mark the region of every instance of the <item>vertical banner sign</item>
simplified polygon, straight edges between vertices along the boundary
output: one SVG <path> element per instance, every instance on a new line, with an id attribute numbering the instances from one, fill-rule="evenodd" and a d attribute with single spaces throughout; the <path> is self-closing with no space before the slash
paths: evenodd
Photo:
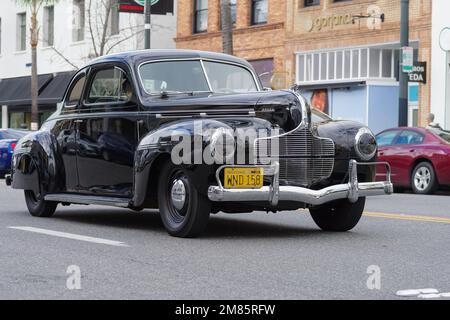
<path id="1" fill-rule="evenodd" d="M 402 50 L 403 71 L 404 73 L 408 73 L 412 71 L 413 69 L 413 57 L 414 49 L 411 47 L 403 47 Z"/>
<path id="2" fill-rule="evenodd" d="M 144 8 L 146 0 L 119 0 L 119 11 L 126 13 L 137 13 L 144 14 Z M 174 13 L 174 0 L 151 0 L 151 11 L 152 15 L 165 15 L 169 13 Z"/>
<path id="3" fill-rule="evenodd" d="M 408 74 L 409 80 L 409 82 L 420 83 L 426 84 L 427 78 L 426 70 L 427 68 L 427 63 L 425 62 L 417 62 L 415 63 L 414 63 L 412 71 Z"/>

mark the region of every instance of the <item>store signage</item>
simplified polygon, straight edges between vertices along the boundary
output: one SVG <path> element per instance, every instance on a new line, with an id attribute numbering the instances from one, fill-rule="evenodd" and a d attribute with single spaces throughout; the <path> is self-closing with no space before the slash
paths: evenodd
<path id="1" fill-rule="evenodd" d="M 351 14 L 344 14 L 342 15 L 333 15 L 321 17 L 311 20 L 310 20 L 308 28 L 308 32 L 311 32 L 315 30 L 320 31 L 324 29 L 334 29 L 335 26 L 349 25 L 353 23 L 353 15 Z"/>
<path id="2" fill-rule="evenodd" d="M 144 8 L 146 0 L 119 0 L 119 11 L 129 13 L 139 13 L 144 14 Z M 151 0 L 151 13 L 157 15 L 165 15 L 169 13 L 174 13 L 174 4 L 173 0 Z"/>
<path id="3" fill-rule="evenodd" d="M 409 81 L 410 82 L 418 83 L 422 83 L 425 84 L 427 79 L 426 69 L 427 67 L 427 63 L 425 62 L 415 62 L 412 67 L 412 71 L 408 73 Z"/>
<path id="4" fill-rule="evenodd" d="M 403 47 L 402 50 L 402 60 L 403 64 L 402 65 L 403 71 L 404 73 L 408 73 L 412 71 L 413 67 L 413 57 L 414 49 L 411 47 Z"/>

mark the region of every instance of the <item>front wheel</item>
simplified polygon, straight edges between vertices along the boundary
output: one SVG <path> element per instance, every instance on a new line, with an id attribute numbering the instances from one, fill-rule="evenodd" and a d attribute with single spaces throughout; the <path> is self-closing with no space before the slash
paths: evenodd
<path id="1" fill-rule="evenodd" d="M 25 199 L 27 207 L 31 215 L 37 217 L 52 217 L 56 210 L 58 203 L 56 202 L 45 201 L 42 197 L 37 197 L 33 191 L 27 190 L 23 193 L 25 194 Z"/>
<path id="2" fill-rule="evenodd" d="M 363 213 L 365 205 L 365 197 L 361 197 L 356 203 L 352 203 L 345 199 L 336 201 L 319 206 L 310 208 L 309 210 L 314 221 L 323 231 L 338 232 L 345 232 L 354 228 L 358 223 Z"/>
<path id="3" fill-rule="evenodd" d="M 158 200 L 161 219 L 168 233 L 173 236 L 187 238 L 195 237 L 204 231 L 208 223 L 211 207 L 209 200 L 204 195 L 200 194 L 194 185 L 186 170 L 178 166 L 176 166 L 170 162 L 165 165 L 160 173 L 158 184 Z"/>

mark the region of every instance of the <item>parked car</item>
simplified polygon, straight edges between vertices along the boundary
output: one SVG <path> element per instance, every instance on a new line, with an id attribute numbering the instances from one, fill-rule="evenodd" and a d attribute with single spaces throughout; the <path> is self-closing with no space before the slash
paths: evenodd
<path id="1" fill-rule="evenodd" d="M 394 128 L 382 132 L 377 135 L 377 142 L 379 147 L 378 154 L 379 161 L 385 161 L 390 164 L 392 172 L 392 181 L 394 185 L 399 188 L 411 188 L 416 194 L 431 194 L 437 190 L 440 185 L 450 185 L 450 132 L 437 128 Z M 384 179 L 383 169 L 379 168 L 379 180 Z"/>
<path id="2" fill-rule="evenodd" d="M 3 178 L 5 174 L 10 172 L 11 168 L 11 160 L 13 153 L 13 151 L 19 139 L 27 134 L 27 132 L 19 130 L 11 129 L 0 129 L 0 177 Z"/>
<path id="3" fill-rule="evenodd" d="M 21 139 L 15 151 L 11 187 L 24 190 L 26 203 L 31 216 L 52 217 L 58 204 L 99 204 L 133 209 L 158 208 L 164 226 L 171 235 L 182 237 L 198 236 L 205 228 L 211 213 L 240 213 L 258 210 L 277 211 L 308 208 L 318 226 L 326 231 L 348 231 L 358 223 L 364 209 L 366 196 L 393 193 L 389 175 L 383 182 L 375 182 L 376 140 L 371 131 L 362 124 L 349 121 L 334 121 L 317 111 L 312 111 L 305 99 L 297 92 L 289 90 L 265 91 L 252 66 L 244 60 L 223 54 L 184 50 L 149 50 L 111 55 L 95 60 L 76 74 L 67 88 L 62 107 L 45 122 L 40 130 Z"/>

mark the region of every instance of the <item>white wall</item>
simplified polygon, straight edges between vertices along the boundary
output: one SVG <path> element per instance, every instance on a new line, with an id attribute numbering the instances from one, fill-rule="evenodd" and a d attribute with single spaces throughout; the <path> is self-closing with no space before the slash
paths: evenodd
<path id="1" fill-rule="evenodd" d="M 443 28 L 450 27 L 450 21 L 449 17 L 450 7 L 450 0 L 432 0 L 432 49 L 431 84 L 431 112 L 435 114 L 436 118 L 435 121 L 439 123 L 447 129 L 450 129 L 450 82 L 446 75 L 449 71 L 449 66 L 450 60 L 447 62 L 447 52 L 442 51 L 439 41 L 440 34 Z"/>
<path id="2" fill-rule="evenodd" d="M 0 4 L 0 17 L 2 21 L 2 33 L 1 37 L 2 43 L 0 57 L 0 79 L 31 75 L 31 68 L 25 65 L 31 62 L 31 54 L 29 46 L 29 35 L 30 15 L 27 11 L 27 50 L 22 52 L 16 52 L 16 14 L 26 10 L 17 4 L 16 0 L 2 0 Z M 93 58 L 92 53 L 92 45 L 86 17 L 85 41 L 72 43 L 72 0 L 60 0 L 55 6 L 54 48 L 61 52 L 67 59 L 80 68 Z M 144 40 L 144 33 L 134 34 L 138 27 L 144 29 L 144 18 L 142 14 L 120 13 L 120 29 L 123 30 L 119 36 L 115 36 L 118 41 L 131 34 L 130 27 L 134 28 L 132 37 L 119 45 L 112 52 L 128 51 L 143 48 Z M 175 48 L 174 38 L 176 34 L 176 13 L 165 16 L 152 15 L 152 48 Z M 38 48 L 38 74 L 75 70 L 73 66 L 68 63 L 51 48 L 44 48 L 41 41 Z M 43 12 L 41 8 L 38 18 L 41 25 L 40 37 L 44 36 L 42 26 Z M 87 9 L 89 0 L 85 0 Z M 100 4 L 100 0 L 92 0 Z"/>

